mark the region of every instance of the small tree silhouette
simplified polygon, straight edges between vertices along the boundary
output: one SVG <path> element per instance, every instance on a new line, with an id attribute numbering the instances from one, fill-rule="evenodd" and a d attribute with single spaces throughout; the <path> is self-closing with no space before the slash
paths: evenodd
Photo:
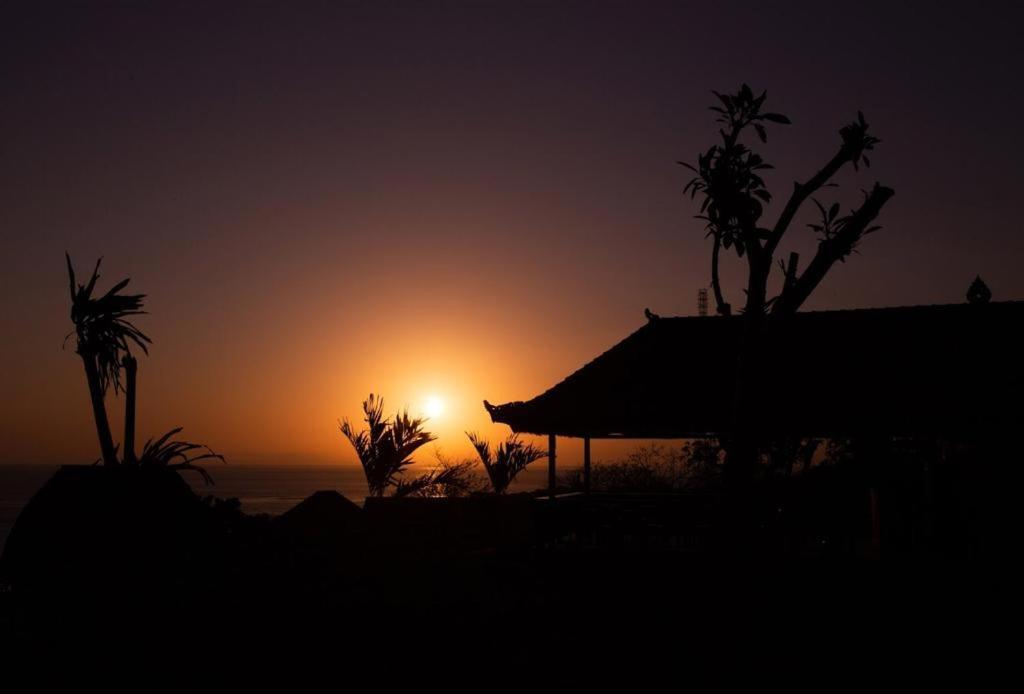
<path id="1" fill-rule="evenodd" d="M 362 404 L 367 428 L 356 433 L 347 418 L 339 424 L 340 430 L 353 446 L 364 470 L 371 496 L 382 497 L 389 486 L 398 486 L 401 474 L 413 462 L 411 457 L 417 449 L 437 438 L 423 429 L 425 418 L 411 418 L 407 409 L 390 420 L 383 416 L 383 399 L 371 394 Z M 403 490 L 404 495 L 410 494 L 413 490 Z"/>
<path id="2" fill-rule="evenodd" d="M 147 440 L 140 457 L 135 456 L 135 410 L 137 361 L 129 349 L 133 343 L 148 354 L 149 338 L 130 322 L 129 317 L 143 314 L 143 294 L 128 295 L 119 293 L 129 284 L 129 278 L 118 282 L 104 296 L 94 296 L 102 258 L 98 260 L 87 285 L 77 284 L 71 257 L 66 253 L 71 300 L 71 318 L 75 329 L 65 337 L 65 343 L 73 334 L 76 339 L 76 351 L 83 361 L 104 465 L 115 467 L 119 462 L 106 411 L 104 397 L 112 384 L 116 394 L 121 391 L 121 368 L 126 372 L 126 396 L 123 462 L 130 465 L 161 466 L 173 469 L 198 471 L 208 485 L 214 482 L 206 470 L 196 465 L 196 461 L 215 458 L 224 461 L 224 457 L 200 444 L 172 439 L 182 428 L 175 428 L 158 439 Z"/>
<path id="3" fill-rule="evenodd" d="M 873 223 L 895 191 L 876 183 L 865 193 L 862 204 L 842 215 L 839 203 L 826 205 L 811 197 L 823 188 L 835 186 L 831 179 L 845 166 L 871 165 L 867 154 L 881 141 L 869 133 L 869 125 L 859 111 L 855 120 L 840 129 L 840 147 L 818 172 L 804 182 L 797 182 L 774 225 L 766 226 L 761 221 L 766 205 L 773 200 L 760 173 L 773 167 L 740 140 L 752 131 L 762 143 L 767 141 L 767 124 L 790 124 L 787 116 L 762 110 L 767 95 L 764 91 L 757 97 L 746 83 L 734 94 L 713 93 L 719 102 L 710 107 L 717 115 L 720 141 L 698 156 L 696 165 L 678 162 L 695 173 L 684 189 L 693 198 L 702 194 L 699 218 L 705 220 L 707 236 L 712 239 L 711 280 L 718 314 L 729 315 L 733 309 L 724 297 L 719 272 L 721 249 L 732 250 L 747 263 L 744 312 L 745 323 L 735 381 L 733 430 L 725 440 L 729 477 L 746 478 L 757 458 L 758 444 L 751 432 L 760 407 L 760 379 L 767 366 L 761 363 L 765 315 L 790 315 L 797 312 L 838 260 L 845 261 L 865 236 L 881 228 Z M 792 252 L 786 264 L 779 262 L 783 275 L 780 293 L 769 299 L 768 282 L 775 263 L 774 255 L 801 208 L 810 198 L 820 212 L 820 222 L 808 225 L 818 237 L 817 251 L 802 273 L 798 272 L 799 256 Z"/>
<path id="4" fill-rule="evenodd" d="M 791 255 L 789 265 L 781 265 L 784 276 L 783 289 L 778 296 L 768 300 L 767 286 L 775 252 L 804 203 L 823 187 L 833 187 L 832 178 L 848 163 L 858 170 L 860 164 L 871 166 L 867 154 L 881 141 L 870 134 L 862 113 L 839 131 L 841 143 L 838 150 L 822 169 L 804 183 L 798 182 L 773 227 L 760 226 L 764 207 L 773 200 L 758 172 L 773 168 L 759 155 L 741 142 L 741 137 L 752 128 L 761 142 L 767 142 L 766 123 L 789 124 L 790 120 L 782 114 L 762 111 L 767 92 L 756 97 L 745 83 L 736 94 L 724 95 L 713 91 L 720 103 L 711 107 L 718 115 L 720 141 L 698 156 L 696 166 L 679 161 L 696 174 L 686 185 L 684 192 L 703 195 L 699 217 L 706 221 L 707 236 L 712 237 L 712 282 L 718 313 L 729 314 L 732 306 L 724 299 L 719 277 L 720 248 L 733 249 L 740 258 L 746 258 L 748 267 L 745 313 L 761 314 L 769 310 L 776 314 L 793 313 L 802 305 L 836 262 L 844 260 L 864 237 L 880 228 L 872 223 L 894 191 L 877 183 L 864 194 L 864 203 L 841 217 L 839 202 L 827 208 L 815 200 L 822 217 L 821 223 L 808 225 L 819 237 L 817 253 L 803 273 L 797 274 L 797 260 Z"/>
<path id="5" fill-rule="evenodd" d="M 495 493 L 503 494 L 517 475 L 531 463 L 548 455 L 544 451 L 520 440 L 517 434 L 512 434 L 492 452 L 489 442 L 481 438 L 474 432 L 467 432 L 468 437 L 485 468 Z"/>
<path id="6" fill-rule="evenodd" d="M 104 398 L 110 386 L 118 393 L 121 389 L 120 371 L 124 358 L 130 358 L 130 345 L 134 344 L 145 352 L 150 339 L 128 320 L 132 316 L 143 314 L 142 306 L 145 294 L 128 295 L 119 293 L 129 284 L 129 279 L 122 280 L 101 296 L 94 296 L 102 259 L 97 261 L 89 281 L 86 285 L 77 284 L 71 257 L 66 254 L 71 302 L 71 319 L 75 329 L 65 337 L 65 343 L 73 334 L 76 339 L 76 353 L 81 357 L 85 371 L 103 462 L 107 466 L 118 464 L 117 449 L 114 443 L 105 407 Z"/>

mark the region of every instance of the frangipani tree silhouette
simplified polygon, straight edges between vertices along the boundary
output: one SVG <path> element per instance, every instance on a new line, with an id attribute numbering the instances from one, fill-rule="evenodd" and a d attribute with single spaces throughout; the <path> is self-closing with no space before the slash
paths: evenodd
<path id="1" fill-rule="evenodd" d="M 773 198 L 759 172 L 774 168 L 740 139 L 752 130 L 762 143 L 767 142 L 766 124 L 791 124 L 787 116 L 761 110 L 767 97 L 766 91 L 757 97 L 745 83 L 736 94 L 714 93 L 719 103 L 710 107 L 718 116 L 720 141 L 698 156 L 696 165 L 678 162 L 695 173 L 684 189 L 693 199 L 699 194 L 703 196 L 698 217 L 705 221 L 707 234 L 713 241 L 711 276 L 717 309 L 722 315 L 731 313 L 731 305 L 725 300 L 719 277 L 720 249 L 731 249 L 741 258 L 746 258 L 748 268 L 745 313 L 761 314 L 769 310 L 776 314 L 793 313 L 799 309 L 835 263 L 850 255 L 864 236 L 880 229 L 872 223 L 895 191 L 877 183 L 864 196 L 862 205 L 841 215 L 839 202 L 826 207 L 815 200 L 822 217 L 821 223 L 808 225 L 819 238 L 817 253 L 802 273 L 797 272 L 797 259 L 791 254 L 789 265 L 781 265 L 785 280 L 778 296 L 769 299 L 767 287 L 775 252 L 804 204 L 820 189 L 835 186 L 831 179 L 847 164 L 858 170 L 860 165 L 871 166 L 867 154 L 881 141 L 872 135 L 862 113 L 858 112 L 857 119 L 841 128 L 839 148 L 818 172 L 804 182 L 796 182 L 789 198 L 773 226 L 762 225 L 762 215 Z"/>
<path id="2" fill-rule="evenodd" d="M 391 418 L 385 418 L 383 414 L 384 400 L 371 393 L 362 404 L 366 429 L 356 432 L 347 418 L 339 424 L 340 430 L 353 446 L 363 468 L 371 496 L 382 497 L 388 488 L 394 486 L 406 496 L 417 490 L 408 487 L 408 483 L 399 489 L 402 473 L 413 463 L 412 456 L 420 447 L 436 439 L 434 435 L 424 430 L 425 419 L 411 417 L 407 409 Z"/>
<path id="3" fill-rule="evenodd" d="M 514 432 L 492 452 L 490 444 L 474 432 L 466 432 L 468 437 L 482 462 L 496 494 L 503 494 L 517 475 L 531 463 L 547 456 L 547 453 L 531 444 L 523 443 Z"/>
<path id="4" fill-rule="evenodd" d="M 784 115 L 764 110 L 766 91 L 757 96 L 746 83 L 733 95 L 713 92 L 718 102 L 710 107 L 717 115 L 719 141 L 698 156 L 695 164 L 678 162 L 695 173 L 684 189 L 693 198 L 702 196 L 698 218 L 705 220 L 706 235 L 712 239 L 711 280 L 718 314 L 729 315 L 733 308 L 724 295 L 719 272 L 722 248 L 746 260 L 747 274 L 743 311 L 745 323 L 735 378 L 733 431 L 724 440 L 728 454 L 726 469 L 730 477 L 745 478 L 757 459 L 759 443 L 753 436 L 757 414 L 763 406 L 761 377 L 771 366 L 762 362 L 765 318 L 768 314 L 783 316 L 796 313 L 837 262 L 843 262 L 857 247 L 864 237 L 881 228 L 873 223 L 895 191 L 876 182 L 864 192 L 861 204 L 843 213 L 839 203 L 824 204 L 812 197 L 824 188 L 837 186 L 832 179 L 848 164 L 855 170 L 870 166 L 869 154 L 881 140 L 871 134 L 863 113 L 839 130 L 839 148 L 817 172 L 804 181 L 797 181 L 774 224 L 765 224 L 761 218 L 773 198 L 760 174 L 773 167 L 742 140 L 752 134 L 762 143 L 766 143 L 768 124 L 788 125 L 791 121 Z M 779 246 L 808 199 L 815 203 L 821 220 L 807 225 L 818 238 L 817 251 L 801 273 L 798 253 L 790 253 L 787 263 L 777 262 L 782 272 L 781 291 L 769 299 L 769 281 Z"/>
<path id="5" fill-rule="evenodd" d="M 120 372 L 125 358 L 131 359 L 131 344 L 146 352 L 151 340 L 131 322 L 130 317 L 145 313 L 142 309 L 144 294 L 121 294 L 131 280 L 125 279 L 117 283 L 103 295 L 96 296 L 96 285 L 100 277 L 99 270 L 102 259 L 97 261 L 89 281 L 85 285 L 77 284 L 71 257 L 66 254 L 71 302 L 71 320 L 75 328 L 64 340 L 75 337 L 76 352 L 82 360 L 86 376 L 94 418 L 104 464 L 110 466 L 118 464 L 117 449 L 114 443 L 104 401 L 108 389 L 112 384 L 116 394 L 121 390 Z"/>

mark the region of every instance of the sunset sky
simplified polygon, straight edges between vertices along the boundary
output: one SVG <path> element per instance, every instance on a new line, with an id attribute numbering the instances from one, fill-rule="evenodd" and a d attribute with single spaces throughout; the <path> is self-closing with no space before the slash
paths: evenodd
<path id="1" fill-rule="evenodd" d="M 532 398 L 643 324 L 645 306 L 660 314 L 694 314 L 697 290 L 708 284 L 709 245 L 682 189 L 687 174 L 678 164 L 714 142 L 710 89 L 733 90 L 743 81 L 769 92 L 768 106 L 791 117 L 793 126 L 772 128 L 764 154 L 778 168 L 768 180 L 779 197 L 822 165 L 836 150 L 839 128 L 861 109 L 882 141 L 867 172 L 843 174 L 835 199 L 853 203 L 876 179 L 897 191 L 881 218 L 884 228 L 824 282 L 808 309 L 961 302 L 971 278 L 980 273 L 998 299 L 1024 299 L 1024 238 L 1018 230 L 1024 135 L 1020 35 L 1024 10 L 982 1 L 939 10 L 934 3 L 459 3 L 362 2 L 5 4 L 0 11 L 0 241 L 4 263 L 0 309 L 0 463 L 81 463 L 99 457 L 80 361 L 61 342 L 70 328 L 63 252 L 69 250 L 83 274 L 103 255 L 103 287 L 127 275 L 150 298 L 142 325 L 155 344 L 140 366 L 140 434 L 143 439 L 176 426 L 239 463 L 355 463 L 336 426 L 340 417 L 358 418 L 360 401 L 371 391 L 419 413 L 432 395 L 445 406 L 430 424 L 445 453 L 468 456 L 464 429 L 501 437 L 480 403 Z M 785 251 L 814 249 L 803 224 L 794 227 Z M 729 264 L 726 279 L 738 304 L 739 264 Z M 109 404 L 119 439 L 121 400 Z"/>

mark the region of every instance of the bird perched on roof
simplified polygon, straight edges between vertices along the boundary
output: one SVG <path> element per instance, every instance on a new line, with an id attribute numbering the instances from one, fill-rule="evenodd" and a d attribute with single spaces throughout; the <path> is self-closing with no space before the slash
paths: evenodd
<path id="1" fill-rule="evenodd" d="M 645 308 L 644 311 L 645 317 L 649 320 L 647 321 L 652 321 L 659 320 L 661 317 L 657 314 L 652 313 L 649 308 Z"/>

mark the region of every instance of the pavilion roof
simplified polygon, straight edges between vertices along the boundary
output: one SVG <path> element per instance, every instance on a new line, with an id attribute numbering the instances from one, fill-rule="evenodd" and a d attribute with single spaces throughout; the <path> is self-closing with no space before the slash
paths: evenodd
<path id="1" fill-rule="evenodd" d="M 784 318 L 768 317 L 763 376 L 759 386 L 764 395 L 759 425 L 765 432 L 809 436 L 837 436 L 873 433 L 893 435 L 940 434 L 1020 424 L 1024 379 L 1024 302 L 1003 302 L 807 312 Z M 727 433 L 732 425 L 735 373 L 744 320 L 742 316 L 651 318 L 648 323 L 548 390 L 530 400 L 494 405 L 484 401 L 493 421 L 506 423 L 516 432 L 599 438 L 681 438 Z"/>

